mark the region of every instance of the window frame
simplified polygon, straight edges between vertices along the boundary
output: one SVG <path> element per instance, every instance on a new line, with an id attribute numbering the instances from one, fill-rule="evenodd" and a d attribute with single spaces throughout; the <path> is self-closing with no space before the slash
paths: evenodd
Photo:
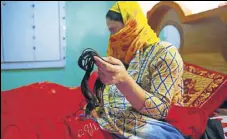
<path id="1" fill-rule="evenodd" d="M 56 47 L 60 47 L 60 50 L 57 52 L 60 52 L 60 58 L 59 60 L 55 60 L 47 61 L 48 60 L 40 61 L 21 62 L 4 62 L 4 50 L 3 52 L 4 47 L 2 44 L 2 43 L 4 40 L 4 36 L 2 36 L 2 29 L 1 32 L 1 70 L 6 70 L 25 69 L 30 69 L 49 68 L 64 68 L 66 64 L 66 37 L 65 16 L 65 1 L 56 1 L 58 2 L 59 10 L 58 9 L 59 15 L 59 39 L 55 41 L 59 41 L 60 46 L 56 46 Z M 1 8 L 4 4 L 4 1 L 1 1 Z M 48 52 L 48 51 L 49 50 L 45 51 Z M 35 0 L 34 2 L 36 2 Z M 2 59 L 3 57 L 3 61 Z M 2 27 L 2 24 L 1 25 Z"/>

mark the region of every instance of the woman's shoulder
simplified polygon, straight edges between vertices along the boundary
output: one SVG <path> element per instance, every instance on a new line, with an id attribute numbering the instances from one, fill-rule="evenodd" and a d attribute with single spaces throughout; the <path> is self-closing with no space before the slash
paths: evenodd
<path id="1" fill-rule="evenodd" d="M 164 47 L 173 46 L 170 42 L 164 41 L 160 41 L 154 44 L 157 46 L 161 46 Z"/>
<path id="2" fill-rule="evenodd" d="M 166 52 L 174 52 L 179 53 L 177 47 L 172 44 L 169 42 L 164 41 L 160 41 L 158 42 L 155 44 L 154 45 L 156 50 L 157 48 L 157 51 L 165 53 Z"/>
<path id="3" fill-rule="evenodd" d="M 149 60 L 147 61 L 151 61 L 148 63 L 152 62 L 156 62 L 155 63 L 161 60 L 163 61 L 168 60 L 168 61 L 171 60 L 176 59 L 174 60 L 181 61 L 182 63 L 182 59 L 180 54 L 177 48 L 178 47 L 176 47 L 172 44 L 168 42 L 164 41 L 162 41 L 155 43 L 155 44 L 148 47 L 146 51 L 147 51 L 148 54 L 146 56 Z"/>
<path id="4" fill-rule="evenodd" d="M 177 48 L 175 46 L 168 42 L 164 41 L 160 41 L 147 47 L 144 51 L 144 56 L 150 56 L 154 57 L 153 56 L 157 57 L 166 53 L 179 53 Z"/>

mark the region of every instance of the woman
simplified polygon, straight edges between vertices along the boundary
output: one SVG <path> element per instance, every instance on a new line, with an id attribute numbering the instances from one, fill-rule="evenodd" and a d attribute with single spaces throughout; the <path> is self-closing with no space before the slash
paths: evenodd
<path id="1" fill-rule="evenodd" d="M 107 53 L 108 57 L 105 59 L 112 64 L 110 64 L 97 57 L 95 57 L 96 64 L 98 68 L 98 74 L 100 79 L 106 86 L 103 93 L 104 104 L 96 109 L 97 114 L 92 114 L 103 129 L 108 131 L 118 138 L 141 138 L 164 139 L 182 139 L 183 137 L 181 133 L 172 126 L 167 123 L 158 121 L 166 116 L 168 109 L 171 104 L 176 104 L 180 105 L 182 100 L 183 88 L 182 78 L 183 70 L 183 63 L 180 55 L 178 52 L 176 47 L 166 42 L 161 41 L 156 35 L 147 23 L 147 20 L 137 2 L 128 2 L 120 1 L 115 3 L 106 15 L 107 25 L 111 33 Z"/>

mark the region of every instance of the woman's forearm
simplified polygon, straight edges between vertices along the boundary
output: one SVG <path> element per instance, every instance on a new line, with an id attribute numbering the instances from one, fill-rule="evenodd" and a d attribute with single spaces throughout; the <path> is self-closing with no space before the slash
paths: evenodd
<path id="1" fill-rule="evenodd" d="M 129 101 L 133 108 L 134 108 L 139 111 L 144 106 L 145 100 L 145 95 L 146 95 L 144 90 L 133 80 L 133 78 L 128 75 L 125 76 L 125 77 L 120 83 L 116 84 L 117 87 L 120 91 L 126 98 Z"/>

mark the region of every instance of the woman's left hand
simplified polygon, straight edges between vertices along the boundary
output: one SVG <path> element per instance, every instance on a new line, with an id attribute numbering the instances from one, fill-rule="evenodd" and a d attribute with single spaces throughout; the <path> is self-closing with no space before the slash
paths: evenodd
<path id="1" fill-rule="evenodd" d="M 125 81 L 125 79 L 128 75 L 128 74 L 122 62 L 119 60 L 113 57 L 104 57 L 103 59 L 107 60 L 105 61 L 100 58 L 96 56 L 94 57 L 95 61 L 95 62 L 98 68 L 98 75 L 100 79 L 103 83 L 107 85 L 118 84 Z M 109 62 L 106 62 L 107 61 Z"/>

